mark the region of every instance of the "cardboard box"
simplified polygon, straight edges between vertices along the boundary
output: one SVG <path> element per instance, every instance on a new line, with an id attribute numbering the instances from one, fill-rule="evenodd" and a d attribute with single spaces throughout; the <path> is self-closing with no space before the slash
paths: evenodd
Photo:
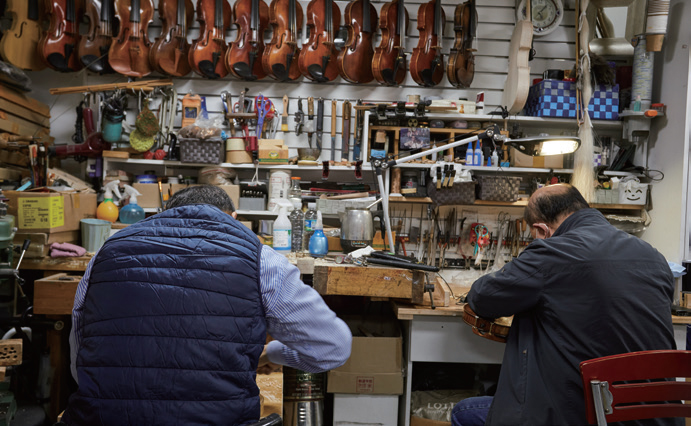
<path id="1" fill-rule="evenodd" d="M 451 426 L 451 422 L 440 421 L 436 420 L 431 420 L 416 416 L 412 415 L 410 422 L 410 426 Z"/>
<path id="2" fill-rule="evenodd" d="M 58 233 L 68 231 L 80 231 L 80 220 L 87 218 L 96 218 L 97 196 L 94 192 L 59 192 L 46 188 L 37 188 L 39 189 L 19 192 L 15 191 L 4 191 L 5 196 L 9 199 L 8 206 L 8 213 L 15 216 L 17 229 L 29 233 Z"/>
<path id="3" fill-rule="evenodd" d="M 65 242 L 78 244 L 81 236 L 81 231 L 65 231 L 67 232 L 53 233 L 16 233 L 14 237 L 13 244 L 21 247 L 26 239 L 29 239 L 31 242 L 25 254 L 25 258 L 41 258 L 47 256 L 49 253 L 49 249 L 51 244 L 56 242 L 63 243 Z"/>
<path id="4" fill-rule="evenodd" d="M 535 157 L 524 154 L 514 148 L 510 148 L 510 156 L 511 160 L 510 163 L 511 167 L 547 168 L 558 169 L 563 168 L 564 160 L 564 155 L 555 155 L 540 157 Z"/>
<path id="5" fill-rule="evenodd" d="M 57 315 L 71 315 L 75 296 L 78 284 L 83 276 L 68 275 L 64 272 L 41 279 L 35 280 L 34 285 L 34 314 Z"/>
<path id="6" fill-rule="evenodd" d="M 367 320 L 357 319 L 346 319 L 353 335 L 351 355 L 344 365 L 328 372 L 327 392 L 332 393 L 399 395 L 403 393 L 403 372 L 402 341 L 401 332 L 397 322 L 390 317 L 385 318 L 372 318 Z"/>
<path id="7" fill-rule="evenodd" d="M 161 206 L 158 184 L 140 184 L 136 183 L 131 185 L 143 195 L 136 198 L 138 203 L 142 208 L 160 208 Z M 220 185 L 219 187 L 227 193 L 231 199 L 236 209 L 239 203 L 240 190 L 238 185 Z M 161 189 L 163 192 L 165 199 L 169 193 L 172 194 L 189 186 L 191 186 L 186 184 L 162 184 Z"/>
<path id="8" fill-rule="evenodd" d="M 283 145 L 283 140 L 277 139 L 258 139 L 258 160 L 260 163 L 273 164 L 287 164 L 289 157 L 289 148 Z"/>
<path id="9" fill-rule="evenodd" d="M 343 394 L 334 394 L 333 415 L 333 424 L 340 426 L 376 426 L 389 425 L 393 426 L 398 424 L 399 396 L 395 395 Z"/>

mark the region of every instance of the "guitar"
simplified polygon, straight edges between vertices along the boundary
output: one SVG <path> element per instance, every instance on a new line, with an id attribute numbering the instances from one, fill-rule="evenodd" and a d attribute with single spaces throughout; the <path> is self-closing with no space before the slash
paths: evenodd
<path id="1" fill-rule="evenodd" d="M 463 310 L 463 321 L 472 327 L 473 333 L 479 336 L 496 342 L 505 343 L 511 326 L 512 317 L 502 317 L 495 319 L 488 319 L 480 317 L 472 310 L 468 304 L 465 304 Z"/>
<path id="2" fill-rule="evenodd" d="M 530 74 L 529 57 L 531 48 L 533 32 L 533 25 L 531 19 L 523 19 L 517 23 L 511 38 L 507 77 L 504 88 L 501 105 L 506 107 L 510 114 L 518 114 L 523 108 L 527 99 L 530 86 Z M 526 3 L 526 16 L 531 17 L 530 2 Z"/>

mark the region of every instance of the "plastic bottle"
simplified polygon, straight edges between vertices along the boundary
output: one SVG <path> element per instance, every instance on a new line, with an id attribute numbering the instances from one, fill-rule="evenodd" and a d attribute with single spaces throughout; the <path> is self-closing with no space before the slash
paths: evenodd
<path id="1" fill-rule="evenodd" d="M 300 177 L 291 177 L 291 185 L 290 189 L 288 193 L 288 199 L 293 205 L 295 209 L 300 210 L 302 209 L 302 193 L 300 187 Z"/>
<path id="2" fill-rule="evenodd" d="M 317 221 L 315 227 L 314 233 L 311 237 L 309 241 L 309 252 L 312 257 L 319 258 L 323 258 L 328 252 L 328 241 L 326 237 L 323 232 L 322 216 L 320 211 L 317 211 Z"/>
<path id="3" fill-rule="evenodd" d="M 118 208 L 113 201 L 113 193 L 117 194 L 118 198 L 122 198 L 119 189 L 120 180 L 115 180 L 108 183 L 105 187 L 105 192 L 104 201 L 97 207 L 96 216 L 98 219 L 105 220 L 115 223 L 117 221 L 119 213 Z"/>
<path id="4" fill-rule="evenodd" d="M 304 214 L 300 208 L 295 208 L 290 212 L 289 218 L 291 225 L 291 252 L 297 252 L 302 251 L 303 236 L 304 224 Z"/>
<path id="5" fill-rule="evenodd" d="M 274 222 L 273 231 L 273 248 L 279 253 L 286 254 L 291 251 L 291 224 L 286 213 L 285 207 L 281 207 L 277 218 Z"/>
<path id="6" fill-rule="evenodd" d="M 129 203 L 120 209 L 119 219 L 122 224 L 133 224 L 145 218 L 145 212 L 143 208 L 137 204 L 137 196 L 142 196 L 142 194 L 130 185 L 125 185 L 124 188 L 125 194 L 130 196 Z"/>
<path id="7" fill-rule="evenodd" d="M 472 141 L 471 143 L 467 145 L 465 161 L 465 166 L 470 166 L 474 165 L 474 151 L 472 145 Z"/>
<path id="8" fill-rule="evenodd" d="M 308 210 L 305 214 L 304 219 L 303 250 L 309 248 L 309 242 L 312 235 L 313 235 L 317 220 L 318 215 L 316 209 L 316 203 L 308 203 Z"/>
<path id="9" fill-rule="evenodd" d="M 476 147 L 474 153 L 474 157 L 473 164 L 478 166 L 482 166 L 484 162 L 484 158 L 482 151 L 482 145 L 480 140 L 476 140 Z"/>
<path id="10" fill-rule="evenodd" d="M 499 163 L 498 154 L 495 148 L 494 150 L 491 157 L 491 165 L 494 167 L 499 167 Z"/>

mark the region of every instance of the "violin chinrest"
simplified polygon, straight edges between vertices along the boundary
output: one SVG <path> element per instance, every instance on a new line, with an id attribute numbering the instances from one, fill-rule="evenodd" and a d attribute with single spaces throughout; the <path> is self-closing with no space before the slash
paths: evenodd
<path id="1" fill-rule="evenodd" d="M 214 62 L 207 60 L 203 60 L 198 63 L 199 70 L 203 75 L 205 77 L 211 79 L 217 79 L 221 77 L 216 71 L 216 65 Z"/>

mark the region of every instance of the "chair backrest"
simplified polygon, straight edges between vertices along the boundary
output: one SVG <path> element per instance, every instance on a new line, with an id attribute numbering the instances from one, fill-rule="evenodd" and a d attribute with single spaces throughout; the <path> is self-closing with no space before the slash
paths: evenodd
<path id="1" fill-rule="evenodd" d="M 587 360 L 580 363 L 580 367 L 585 397 L 587 421 L 591 424 L 605 425 L 609 422 L 614 422 L 663 417 L 691 417 L 691 405 L 683 404 L 679 400 L 691 400 L 691 382 L 683 381 L 663 381 L 630 383 L 636 381 L 685 378 L 691 377 L 691 351 L 671 350 L 657 350 L 627 353 Z"/>

